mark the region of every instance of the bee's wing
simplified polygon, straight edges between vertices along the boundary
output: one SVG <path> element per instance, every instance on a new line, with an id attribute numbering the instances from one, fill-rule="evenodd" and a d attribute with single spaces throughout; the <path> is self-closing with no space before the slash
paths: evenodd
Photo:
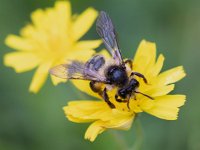
<path id="1" fill-rule="evenodd" d="M 115 30 L 115 29 L 110 18 L 106 13 L 107 12 L 101 11 L 96 23 L 96 28 L 97 32 L 101 38 L 102 38 L 104 43 L 106 47 L 109 51 L 114 59 L 116 61 L 120 64 L 123 64 L 123 61 L 120 50 L 119 49 L 117 38 L 117 36 Z"/>
<path id="2" fill-rule="evenodd" d="M 67 79 L 72 79 L 87 80 L 91 80 L 106 83 L 106 78 L 98 73 L 97 71 L 89 69 L 84 63 L 77 61 L 70 61 L 69 63 L 65 64 L 63 64 L 53 67 L 50 71 L 51 74 L 60 78 Z"/>

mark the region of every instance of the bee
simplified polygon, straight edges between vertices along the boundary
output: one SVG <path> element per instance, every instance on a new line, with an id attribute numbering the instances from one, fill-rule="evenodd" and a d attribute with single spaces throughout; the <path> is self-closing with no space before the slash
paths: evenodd
<path id="1" fill-rule="evenodd" d="M 132 60 L 126 60 L 126 61 L 122 58 L 118 43 L 116 32 L 112 22 L 110 18 L 106 12 L 101 11 L 97 19 L 96 24 L 96 29 L 99 36 L 101 37 L 106 48 L 112 57 L 109 59 L 105 59 L 104 55 L 97 54 L 95 55 L 85 63 L 77 60 L 72 60 L 65 64 L 62 64 L 52 68 L 50 71 L 51 74 L 64 79 L 69 79 L 86 80 L 90 81 L 90 88 L 101 96 L 111 109 L 115 108 L 115 105 L 110 101 L 108 96 L 107 91 L 115 87 L 118 89 L 115 95 L 115 101 L 122 103 L 127 103 L 127 106 L 130 110 L 129 102 L 130 98 L 136 94 L 141 94 L 149 99 L 153 99 L 153 98 L 137 90 L 140 85 L 140 83 L 133 77 L 137 76 L 142 79 L 147 85 L 147 80 L 144 75 L 138 72 L 134 72 L 128 73 L 132 68 Z M 102 84 L 106 85 L 102 90 Z"/>

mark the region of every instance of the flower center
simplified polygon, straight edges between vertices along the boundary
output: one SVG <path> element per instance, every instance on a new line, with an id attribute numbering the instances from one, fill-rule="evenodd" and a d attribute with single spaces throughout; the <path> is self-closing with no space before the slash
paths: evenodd
<path id="1" fill-rule="evenodd" d="M 57 63 L 65 60 L 66 57 L 72 48 L 74 43 L 69 36 L 70 35 L 64 32 L 62 33 L 59 32 L 53 31 L 49 33 L 45 36 L 43 41 L 40 41 L 37 46 L 38 46 L 38 56 L 42 59 L 40 60 L 47 61 L 52 61 L 52 63 L 57 62 Z"/>
<path id="2" fill-rule="evenodd" d="M 129 100 L 127 99 L 121 99 L 121 102 L 117 101 L 115 96 L 117 91 L 117 88 L 116 88 L 112 90 L 107 93 L 109 97 L 110 102 L 114 104 L 116 109 L 121 110 L 119 111 L 135 112 L 137 113 L 142 112 L 141 107 L 140 109 L 140 105 L 142 101 L 139 95 L 138 98 L 136 98 L 133 96 L 131 96 Z"/>

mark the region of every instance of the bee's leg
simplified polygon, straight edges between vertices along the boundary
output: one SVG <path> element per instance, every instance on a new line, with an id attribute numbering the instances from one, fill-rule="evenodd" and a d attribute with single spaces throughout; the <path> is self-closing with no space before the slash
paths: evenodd
<path id="1" fill-rule="evenodd" d="M 99 94 L 100 95 L 102 95 L 102 91 L 100 85 L 97 84 L 102 84 L 95 81 L 91 81 L 90 83 L 90 87 L 92 91 Z"/>
<path id="2" fill-rule="evenodd" d="M 133 91 L 136 93 L 142 94 L 144 96 L 152 100 L 154 100 L 154 98 L 150 96 L 138 91 Z"/>
<path id="3" fill-rule="evenodd" d="M 107 89 L 105 87 L 102 93 L 102 96 L 106 103 L 108 104 L 111 109 L 115 108 L 115 105 L 114 104 L 110 102 L 107 92 Z"/>
<path id="4" fill-rule="evenodd" d="M 130 111 L 130 97 L 127 101 L 127 107 Z"/>
<path id="5" fill-rule="evenodd" d="M 101 96 L 102 96 L 105 101 L 109 106 L 111 108 L 115 108 L 115 105 L 112 103 L 111 103 L 107 94 L 107 90 L 105 87 L 103 91 L 101 89 L 100 85 L 97 84 L 102 84 L 94 81 L 91 81 L 90 83 L 90 87 L 93 92 L 97 93 Z"/>
<path id="6" fill-rule="evenodd" d="M 130 76 L 130 77 L 135 75 L 143 79 L 143 81 L 147 84 L 148 84 L 147 80 L 143 74 L 136 72 L 132 72 Z"/>
<path id="7" fill-rule="evenodd" d="M 127 103 L 127 107 L 130 111 L 130 101 L 131 95 L 128 95 Z"/>
<path id="8" fill-rule="evenodd" d="M 132 60 L 130 59 L 126 59 L 124 63 L 126 64 L 130 64 L 129 65 L 132 70 L 133 65 L 132 67 Z"/>

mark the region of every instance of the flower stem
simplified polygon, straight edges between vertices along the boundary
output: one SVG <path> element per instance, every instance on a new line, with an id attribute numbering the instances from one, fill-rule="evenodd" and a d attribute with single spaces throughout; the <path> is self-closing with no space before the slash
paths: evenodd
<path id="1" fill-rule="evenodd" d="M 116 131 L 112 131 L 112 133 L 111 131 L 112 135 L 116 141 L 117 145 L 119 145 L 119 148 L 122 150 L 128 150 L 128 146 L 125 140 L 121 135 L 119 135 L 121 134 Z"/>
<path id="2" fill-rule="evenodd" d="M 134 144 L 129 148 L 128 149 L 128 145 L 125 139 L 116 131 L 112 131 L 112 134 L 115 140 L 116 140 L 116 144 L 117 142 L 119 146 L 119 149 L 124 150 L 141 150 L 142 144 L 144 139 L 143 136 L 144 135 L 140 120 L 137 118 L 135 121 L 134 126 L 135 124 L 135 132 L 136 136 Z"/>
<path id="3" fill-rule="evenodd" d="M 127 149 L 130 150 L 140 150 L 141 149 L 144 138 L 143 136 L 144 134 L 140 120 L 137 118 L 135 121 L 136 135 L 136 139 L 134 143 L 131 147 L 132 148 Z"/>

